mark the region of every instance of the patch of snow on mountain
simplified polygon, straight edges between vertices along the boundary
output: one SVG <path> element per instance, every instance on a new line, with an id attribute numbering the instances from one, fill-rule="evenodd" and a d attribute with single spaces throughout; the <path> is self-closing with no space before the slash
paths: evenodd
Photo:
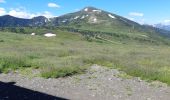
<path id="1" fill-rule="evenodd" d="M 80 18 L 83 19 L 85 18 L 85 15 L 84 15 Z"/>
<path id="2" fill-rule="evenodd" d="M 45 24 L 48 20 L 49 19 L 45 19 Z"/>
<path id="3" fill-rule="evenodd" d="M 115 16 L 114 16 L 110 14 L 108 14 L 109 17 L 115 19 Z"/>
<path id="4" fill-rule="evenodd" d="M 90 16 L 89 21 L 87 22 L 92 23 L 97 23 L 98 21 L 98 20 L 96 16 Z"/>
<path id="5" fill-rule="evenodd" d="M 64 23 L 68 21 L 68 19 L 64 19 L 62 22 Z"/>
<path id="6" fill-rule="evenodd" d="M 77 16 L 73 19 L 78 19 L 80 17 L 78 16 Z"/>
<path id="7" fill-rule="evenodd" d="M 52 33 L 51 33 L 47 33 L 43 35 L 46 37 L 55 37 L 57 35 Z"/>
<path id="8" fill-rule="evenodd" d="M 97 18 L 94 18 L 93 21 L 95 24 L 97 22 Z"/>
<path id="9" fill-rule="evenodd" d="M 49 18 L 46 19 L 49 21 L 51 21 L 51 19 Z"/>
<path id="10" fill-rule="evenodd" d="M 101 13 L 103 11 L 99 10 L 93 10 L 93 12 L 96 12 Z"/>
<path id="11" fill-rule="evenodd" d="M 31 33 L 32 37 L 33 36 L 37 33 Z"/>
<path id="12" fill-rule="evenodd" d="M 89 15 L 86 15 L 87 18 Z"/>
<path id="13" fill-rule="evenodd" d="M 86 8 L 83 10 L 87 12 L 88 10 L 88 8 Z"/>
<path id="14" fill-rule="evenodd" d="M 64 23 L 67 21 L 65 20 L 61 21 Z"/>

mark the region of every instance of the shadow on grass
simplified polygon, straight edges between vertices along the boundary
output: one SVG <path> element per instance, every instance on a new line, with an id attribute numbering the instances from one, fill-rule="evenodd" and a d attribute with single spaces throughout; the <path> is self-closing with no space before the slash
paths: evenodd
<path id="1" fill-rule="evenodd" d="M 57 97 L 43 93 L 35 91 L 21 87 L 15 85 L 15 82 L 5 83 L 0 81 L 0 100 L 67 100 L 69 99 L 65 99 L 63 98 Z"/>

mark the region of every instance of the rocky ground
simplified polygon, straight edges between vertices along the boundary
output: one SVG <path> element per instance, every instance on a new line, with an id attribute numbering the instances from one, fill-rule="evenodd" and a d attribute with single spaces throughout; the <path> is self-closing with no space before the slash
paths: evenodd
<path id="1" fill-rule="evenodd" d="M 119 71 L 115 69 L 110 69 L 96 65 L 94 65 L 88 70 L 87 74 L 77 75 L 70 77 L 54 79 L 46 79 L 38 77 L 31 78 L 18 74 L 8 73 L 10 74 L 0 74 L 0 82 L 6 83 L 9 82 L 16 82 L 15 85 L 21 87 L 46 94 L 48 94 L 57 97 L 61 97 L 66 99 L 77 100 L 169 100 L 170 98 L 170 88 L 165 84 L 158 82 L 151 82 L 149 83 L 144 81 L 139 78 L 129 76 L 124 73 Z M 2 97 L 4 98 L 0 98 L 0 100 L 6 100 L 10 97 Z"/>

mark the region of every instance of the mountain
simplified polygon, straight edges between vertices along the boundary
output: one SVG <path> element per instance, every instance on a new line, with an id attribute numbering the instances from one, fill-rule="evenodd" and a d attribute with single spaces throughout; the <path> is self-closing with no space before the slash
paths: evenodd
<path id="1" fill-rule="evenodd" d="M 6 16 L 1 16 L 0 19 L 0 27 L 12 27 L 23 26 L 24 27 L 29 25 L 30 21 L 31 20 L 27 19 L 18 18 L 8 15 L 4 15 Z"/>
<path id="2" fill-rule="evenodd" d="M 163 29 L 169 31 L 170 31 L 170 25 L 166 25 L 159 23 L 161 24 L 155 24 L 154 26 L 158 28 Z"/>
<path id="3" fill-rule="evenodd" d="M 108 34 L 112 36 L 123 37 L 144 40 L 148 40 L 148 41 L 154 38 L 155 42 L 159 37 L 159 39 L 163 37 L 170 37 L 170 32 L 168 31 L 153 27 L 153 26 L 146 25 L 142 25 L 123 17 L 97 8 L 93 7 L 86 7 L 81 10 L 73 13 L 66 14 L 62 16 L 57 17 L 52 19 L 50 23 L 51 26 L 57 26 L 71 28 L 80 30 L 97 31 L 98 33 L 101 32 Z M 68 29 L 72 31 L 74 30 L 70 29 Z"/>
<path id="4" fill-rule="evenodd" d="M 121 28 L 122 31 L 124 28 L 126 32 L 127 30 L 125 29 L 133 29 L 141 26 L 141 25 L 137 23 L 120 16 L 102 10 L 92 7 L 85 7 L 85 8 L 77 12 L 64 15 L 59 17 L 53 18 L 52 26 L 67 26 L 71 27 L 84 29 L 97 30 L 101 29 L 103 31 L 108 31 L 110 32 L 114 30 L 114 31 Z"/>
<path id="5" fill-rule="evenodd" d="M 109 32 L 106 34 L 117 35 L 121 35 L 129 37 L 138 38 L 143 38 L 159 36 L 162 35 L 160 36 L 170 37 L 170 32 L 162 29 L 156 28 L 152 26 L 146 25 L 142 25 L 140 24 L 123 17 L 106 11 L 93 7 L 86 7 L 81 10 L 76 12 L 75 12 L 67 14 L 54 18 L 47 22 L 49 24 L 47 25 L 71 28 L 76 29 L 87 30 L 105 32 Z"/>
<path id="6" fill-rule="evenodd" d="M 50 20 L 42 16 L 36 17 L 31 19 L 27 19 L 17 18 L 9 15 L 1 16 L 0 19 L 0 27 L 14 27 L 21 26 L 19 27 L 36 26 L 63 26 L 77 28 L 89 30 L 99 31 L 98 30 L 106 32 L 121 31 L 128 32 L 132 30 L 143 30 L 143 27 L 139 24 L 133 21 L 127 19 L 123 17 L 104 11 L 103 10 L 92 7 L 85 7 L 85 8 L 77 12 L 66 14 L 65 15 L 53 18 L 50 19 Z"/>
<path id="7" fill-rule="evenodd" d="M 11 16 L 7 15 L 3 16 L 0 17 L 0 27 L 28 27 L 32 26 L 37 27 L 55 27 L 64 29 L 68 31 L 78 32 L 84 34 L 92 36 L 96 36 L 100 35 L 100 38 L 108 39 L 119 38 L 119 40 L 123 40 L 126 39 L 131 40 L 148 41 L 152 41 L 150 42 L 161 40 L 166 40 L 163 38 L 170 38 L 170 32 L 168 31 L 157 28 L 147 25 L 141 25 L 135 22 L 123 17 L 106 11 L 93 7 L 86 7 L 81 10 L 76 12 L 75 12 L 52 18 L 49 19 L 43 16 L 33 17 L 35 18 L 29 19 L 18 18 Z"/>
<path id="8" fill-rule="evenodd" d="M 49 20 L 45 17 L 43 16 L 40 16 L 32 18 L 30 22 L 31 22 L 29 26 L 45 26 L 47 21 Z"/>
<path id="9" fill-rule="evenodd" d="M 56 26 L 69 27 L 81 29 L 97 31 L 110 32 L 123 32 L 134 33 L 132 32 L 139 33 L 137 32 L 155 31 L 151 28 L 146 28 L 146 26 L 141 25 L 135 22 L 120 16 L 109 12 L 98 9 L 94 7 L 85 7 L 85 8 L 77 12 L 67 14 L 57 17 L 51 18 L 49 19 L 43 16 L 33 17 L 35 18 L 29 19 L 17 18 L 9 15 L 1 16 L 0 17 L 0 27 L 19 27 L 38 26 Z M 152 30 L 149 30 L 150 29 Z"/>
<path id="10" fill-rule="evenodd" d="M 4 15 L 6 16 L 0 16 L 0 27 L 21 27 L 36 26 L 42 26 L 46 24 L 47 18 L 46 18 L 43 16 L 35 17 L 31 19 L 28 19 L 18 18 L 8 15 Z"/>

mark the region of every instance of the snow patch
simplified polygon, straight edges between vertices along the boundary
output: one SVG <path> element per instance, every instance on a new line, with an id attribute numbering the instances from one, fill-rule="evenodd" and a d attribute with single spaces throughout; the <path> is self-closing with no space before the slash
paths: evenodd
<path id="1" fill-rule="evenodd" d="M 97 18 L 93 18 L 93 23 L 97 23 Z"/>
<path id="2" fill-rule="evenodd" d="M 57 35 L 52 33 L 51 33 L 47 33 L 43 35 L 46 37 L 55 37 Z"/>
<path id="3" fill-rule="evenodd" d="M 45 24 L 48 20 L 49 19 L 45 19 Z"/>
<path id="4" fill-rule="evenodd" d="M 115 16 L 114 16 L 110 14 L 108 14 L 109 17 L 115 19 Z"/>
<path id="5" fill-rule="evenodd" d="M 51 18 L 47 18 L 47 21 L 51 21 Z"/>
<path id="6" fill-rule="evenodd" d="M 67 21 L 65 20 L 61 21 L 64 23 Z"/>
<path id="7" fill-rule="evenodd" d="M 62 22 L 64 23 L 68 21 L 68 19 L 64 19 Z"/>
<path id="8" fill-rule="evenodd" d="M 73 19 L 78 19 L 80 17 L 78 16 L 77 16 Z"/>
<path id="9" fill-rule="evenodd" d="M 80 18 L 83 19 L 85 18 L 85 15 L 84 15 Z"/>
<path id="10" fill-rule="evenodd" d="M 86 8 L 83 10 L 87 12 L 88 10 L 88 8 Z"/>
<path id="11" fill-rule="evenodd" d="M 33 36 L 37 33 L 31 33 L 32 37 Z"/>
<path id="12" fill-rule="evenodd" d="M 97 23 L 98 21 L 98 20 L 96 16 L 90 16 L 89 21 L 87 22 L 92 23 Z"/>
<path id="13" fill-rule="evenodd" d="M 101 13 L 103 11 L 99 10 L 93 10 L 91 11 Z"/>

